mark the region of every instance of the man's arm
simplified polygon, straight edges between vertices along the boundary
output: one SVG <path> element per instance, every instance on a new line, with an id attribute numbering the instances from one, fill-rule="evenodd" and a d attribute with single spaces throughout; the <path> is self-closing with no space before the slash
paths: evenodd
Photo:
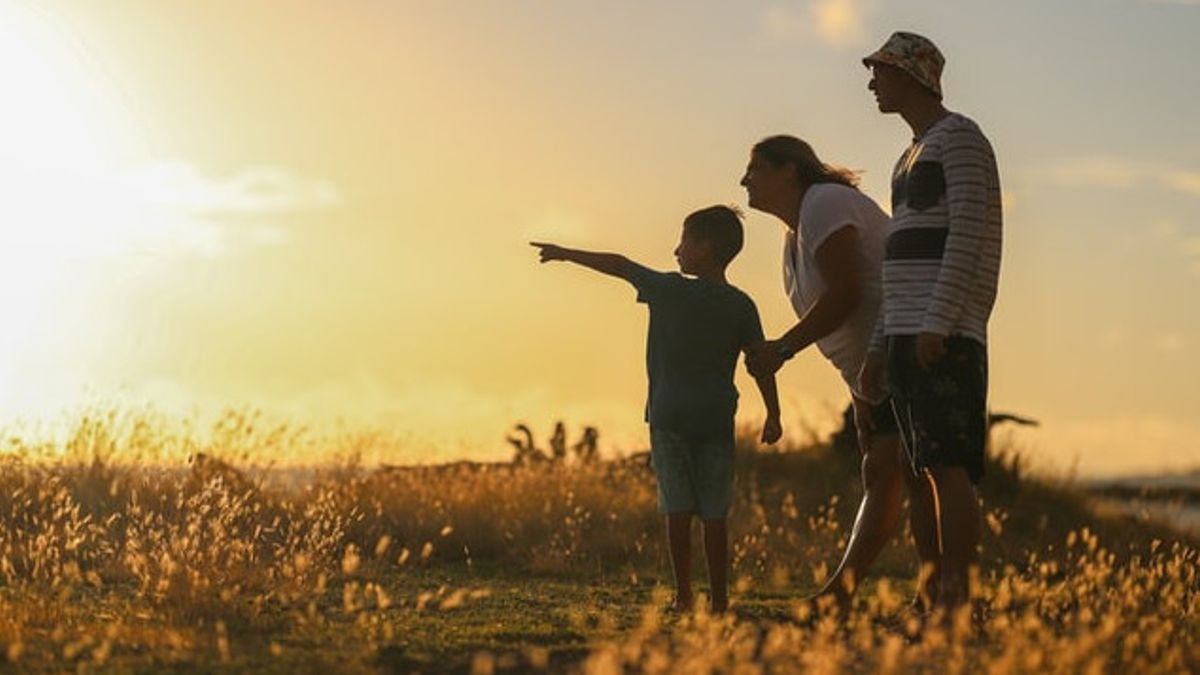
<path id="1" fill-rule="evenodd" d="M 974 285 L 987 224 L 987 169 L 993 161 L 987 140 L 976 130 L 964 128 L 952 131 L 943 152 L 942 161 L 945 175 L 948 216 L 948 231 L 941 266 L 931 302 L 922 325 L 922 331 L 944 336 L 949 334 L 960 318 Z"/>
<path id="2" fill-rule="evenodd" d="M 767 342 L 747 357 L 747 365 L 753 375 L 775 373 L 784 362 L 816 341 L 835 331 L 850 317 L 860 301 L 862 289 L 860 269 L 859 237 L 855 227 L 847 225 L 830 235 L 816 251 L 815 260 L 827 287 L 817 300 L 792 328 L 777 340 Z"/>
<path id="3" fill-rule="evenodd" d="M 978 271 L 979 261 L 987 223 L 987 168 L 994 160 L 989 144 L 977 130 L 965 128 L 954 130 L 943 151 L 942 162 L 945 171 L 947 209 L 949 217 L 948 230 L 941 267 L 916 345 L 918 362 L 927 369 L 945 353 L 944 341 L 961 317 Z"/>
<path id="4" fill-rule="evenodd" d="M 540 259 L 542 263 L 561 260 L 575 263 L 605 274 L 629 280 L 633 272 L 636 268 L 636 264 L 624 256 L 618 254 L 587 251 L 567 248 L 544 242 L 530 242 L 531 246 L 538 248 L 540 252 Z"/>

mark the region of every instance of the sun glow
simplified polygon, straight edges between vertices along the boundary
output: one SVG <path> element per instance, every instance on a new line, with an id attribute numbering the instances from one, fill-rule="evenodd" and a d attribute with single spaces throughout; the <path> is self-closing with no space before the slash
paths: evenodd
<path id="1" fill-rule="evenodd" d="M 72 300 L 69 289 L 87 260 L 116 251 L 145 232 L 146 221 L 134 217 L 113 184 L 122 162 L 128 162 L 139 148 L 139 134 L 101 69 L 67 28 L 49 15 L 24 4 L 0 3 L 0 87 L 5 103 L 0 108 L 0 316 L 4 317 L 5 330 L 0 331 L 0 409 L 11 409 L 14 403 L 32 404 L 16 370 L 36 357 L 48 338 L 67 329 L 57 319 Z"/>

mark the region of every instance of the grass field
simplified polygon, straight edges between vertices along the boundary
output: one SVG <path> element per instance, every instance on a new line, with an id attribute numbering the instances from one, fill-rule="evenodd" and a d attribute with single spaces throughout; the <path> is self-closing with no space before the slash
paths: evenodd
<path id="1" fill-rule="evenodd" d="M 691 672 L 1183 672 L 1200 670 L 1197 542 L 1151 520 L 1095 513 L 1084 494 L 1066 485 L 1022 475 L 1019 456 L 1001 447 L 989 463 L 983 494 L 986 517 L 983 577 L 974 617 L 966 612 L 945 623 L 924 620 L 906 610 L 916 563 L 900 538 L 884 552 L 849 619 L 810 616 L 800 602 L 837 563 L 859 496 L 855 454 L 820 444 L 758 454 L 745 442 L 738 451 L 738 492 L 731 521 L 734 611 L 726 616 L 663 617 L 669 574 L 651 472 L 641 459 L 420 467 L 362 466 L 345 454 L 311 468 L 304 480 L 264 461 L 316 443 L 299 431 L 263 426 L 252 416 L 231 414 L 206 433 L 172 430 L 161 421 L 104 415 L 82 417 L 62 441 L 36 444 L 12 437 L 0 457 L 0 671 L 25 672 L 494 672 L 536 670 Z M 348 447 L 369 447 L 370 437 L 357 437 Z"/>

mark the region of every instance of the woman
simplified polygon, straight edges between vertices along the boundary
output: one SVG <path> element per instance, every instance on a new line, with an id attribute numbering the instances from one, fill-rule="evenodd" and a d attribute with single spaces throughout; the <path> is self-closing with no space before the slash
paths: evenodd
<path id="1" fill-rule="evenodd" d="M 784 286 L 799 320 L 790 330 L 747 357 L 747 367 L 755 377 L 774 373 L 792 356 L 815 343 L 822 354 L 838 369 L 851 392 L 861 453 L 864 494 L 843 560 L 816 597 L 835 597 L 840 608 L 846 610 L 860 579 L 885 545 L 899 522 L 904 476 L 916 481 L 906 470 L 889 399 L 872 401 L 858 390 L 858 374 L 867 351 L 880 304 L 880 277 L 888 217 L 871 199 L 858 190 L 855 172 L 822 163 L 809 144 L 793 136 L 771 136 L 755 145 L 741 185 L 747 190 L 749 207 L 777 216 L 787 228 L 784 250 Z M 910 515 L 925 578 L 937 556 L 936 523 L 926 507 L 917 504 Z M 927 607 L 935 579 L 923 578 L 919 598 Z"/>

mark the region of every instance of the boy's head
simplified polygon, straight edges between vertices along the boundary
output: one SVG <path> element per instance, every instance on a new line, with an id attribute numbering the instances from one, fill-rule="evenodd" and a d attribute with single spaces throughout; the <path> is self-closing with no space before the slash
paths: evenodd
<path id="1" fill-rule="evenodd" d="M 695 211 L 684 218 L 681 242 L 674 252 L 682 271 L 689 274 L 700 274 L 707 271 L 722 271 L 736 256 L 743 246 L 743 229 L 740 214 L 731 207 L 716 205 Z"/>

